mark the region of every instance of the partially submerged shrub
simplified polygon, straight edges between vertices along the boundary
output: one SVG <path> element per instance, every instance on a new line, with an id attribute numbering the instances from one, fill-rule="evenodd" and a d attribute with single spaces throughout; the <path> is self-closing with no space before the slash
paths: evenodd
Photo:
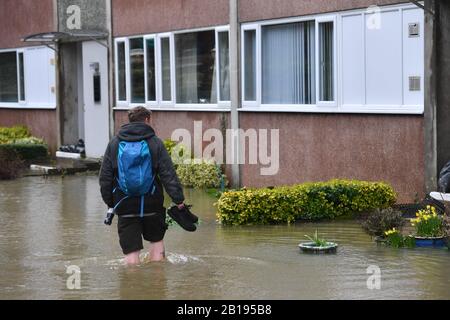
<path id="1" fill-rule="evenodd" d="M 0 150 L 7 150 L 14 151 L 21 159 L 26 160 L 43 159 L 48 156 L 48 149 L 46 145 L 38 144 L 4 144 L 0 146 Z"/>
<path id="2" fill-rule="evenodd" d="M 182 184 L 187 187 L 200 188 L 217 188 L 221 187 L 222 179 L 222 174 L 220 168 L 213 162 L 203 160 L 197 161 L 193 160 L 189 160 L 184 163 L 177 165 L 176 170 L 178 176 Z"/>
<path id="3" fill-rule="evenodd" d="M 223 189 L 227 184 L 227 180 L 220 167 L 212 161 L 200 159 L 193 159 L 188 149 L 182 144 L 173 141 L 169 139 L 164 141 L 164 145 L 172 159 L 178 176 L 181 182 L 185 187 L 200 188 L 219 188 Z"/>
<path id="4" fill-rule="evenodd" d="M 396 248 L 408 247 L 411 248 L 415 246 L 415 238 L 411 236 L 405 236 L 400 233 L 400 231 L 395 228 L 392 229 L 384 232 L 384 236 L 386 237 L 386 244 Z"/>
<path id="5" fill-rule="evenodd" d="M 15 150 L 12 149 L 0 148 L 0 180 L 5 180 L 17 178 L 19 176 L 20 172 L 24 165 L 20 157 Z"/>
<path id="6" fill-rule="evenodd" d="M 224 192 L 217 203 L 219 221 L 228 225 L 288 223 L 298 220 L 308 220 L 331 219 L 349 214 L 380 208 L 387 208 L 396 202 L 396 194 L 390 185 L 380 182 L 372 182 L 349 180 L 332 180 L 327 182 L 308 183 L 287 187 L 282 187 L 255 189 L 246 189 Z"/>
<path id="7" fill-rule="evenodd" d="M 385 209 L 376 209 L 369 213 L 366 220 L 362 224 L 363 227 L 370 235 L 383 237 L 386 230 L 399 229 L 404 225 L 405 221 L 402 216 L 401 212 L 392 208 L 387 208 Z"/>

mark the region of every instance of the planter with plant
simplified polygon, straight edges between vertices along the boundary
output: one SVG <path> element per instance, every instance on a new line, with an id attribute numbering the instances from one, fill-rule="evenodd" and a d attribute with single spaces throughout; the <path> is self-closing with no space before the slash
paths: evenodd
<path id="1" fill-rule="evenodd" d="M 385 242 L 386 244 L 396 248 L 400 248 L 404 247 L 413 248 L 415 245 L 415 238 L 412 236 L 405 236 L 400 233 L 400 231 L 395 228 L 392 229 L 384 232 L 385 238 Z"/>
<path id="2" fill-rule="evenodd" d="M 320 238 L 318 234 L 318 230 L 316 230 L 314 235 L 313 236 L 305 235 L 306 238 L 310 240 L 310 242 L 301 243 L 300 242 L 299 247 L 302 252 L 309 253 L 335 253 L 338 247 L 337 243 L 327 241 L 327 240 Z"/>
<path id="3" fill-rule="evenodd" d="M 436 207 L 428 205 L 425 209 L 419 210 L 416 214 L 416 218 L 411 219 L 411 224 L 415 229 L 416 233 L 415 234 L 416 246 L 423 247 L 427 247 L 431 246 L 440 247 L 445 245 L 445 225 L 443 217 L 439 216 L 436 211 Z"/>

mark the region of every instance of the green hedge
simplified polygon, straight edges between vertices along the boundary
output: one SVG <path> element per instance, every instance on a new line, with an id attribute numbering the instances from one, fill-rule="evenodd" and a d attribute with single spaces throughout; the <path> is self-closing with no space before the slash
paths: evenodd
<path id="1" fill-rule="evenodd" d="M 21 159 L 26 160 L 42 159 L 48 157 L 48 147 L 44 144 L 0 144 L 0 150 L 11 151 L 15 151 L 19 155 Z"/>
<path id="2" fill-rule="evenodd" d="M 353 213 L 380 208 L 387 208 L 396 202 L 396 195 L 392 187 L 386 183 L 349 180 L 332 180 L 327 182 L 308 183 L 287 187 L 283 187 L 256 189 L 246 189 L 224 192 L 216 204 L 218 211 L 217 215 L 220 222 L 225 225 L 265 224 L 290 223 L 300 220 L 310 220 L 331 219 Z"/>

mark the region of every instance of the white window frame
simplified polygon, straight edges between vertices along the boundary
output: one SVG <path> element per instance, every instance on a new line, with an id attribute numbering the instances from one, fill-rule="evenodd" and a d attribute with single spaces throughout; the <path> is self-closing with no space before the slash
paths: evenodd
<path id="1" fill-rule="evenodd" d="M 367 13 L 365 9 L 353 9 L 339 12 L 297 17 L 267 20 L 257 22 L 243 23 L 241 26 L 241 91 L 242 93 L 241 98 L 242 108 L 237 109 L 240 112 L 295 112 L 328 113 L 362 113 L 385 114 L 423 114 L 424 110 L 424 104 L 418 105 L 344 105 L 342 99 L 342 79 L 343 75 L 342 66 L 342 17 L 361 14 L 365 17 Z M 318 22 L 322 22 L 333 21 L 334 23 L 334 68 L 334 102 L 323 101 L 319 101 L 319 95 L 318 85 L 316 85 L 316 104 L 296 104 L 292 105 L 288 104 L 262 104 L 261 97 L 262 66 L 261 65 L 261 27 L 268 25 L 286 24 L 295 22 L 312 21 L 313 19 L 316 24 L 316 64 L 318 59 L 318 31 L 317 26 Z M 244 73 L 245 57 L 244 30 L 258 30 L 256 35 L 257 39 L 257 101 L 245 101 L 245 77 Z M 380 6 L 380 12 L 398 10 L 401 12 L 405 10 L 418 9 L 414 4 L 401 3 L 392 5 Z M 318 82 L 318 69 L 316 65 L 316 83 Z"/>
<path id="2" fill-rule="evenodd" d="M 230 48 L 230 30 L 229 26 L 223 26 L 221 27 L 217 27 L 215 30 L 215 35 L 216 57 L 216 84 L 217 100 L 218 106 L 228 107 L 229 109 L 231 106 L 231 100 L 225 100 L 221 100 L 220 81 L 221 70 L 220 69 L 220 50 L 219 33 L 227 32 L 228 34 L 228 43 Z M 230 89 L 231 87 L 231 83 L 230 84 Z M 230 80 L 231 81 L 231 78 L 229 78 Z M 231 95 L 230 98 L 231 99 Z"/>
<path id="3" fill-rule="evenodd" d="M 147 96 L 146 79 L 146 63 L 147 65 L 145 58 L 146 58 L 145 51 L 145 36 L 141 35 L 137 35 L 139 36 L 132 36 L 127 38 L 127 41 L 128 45 L 126 49 L 126 57 L 127 57 L 126 61 L 128 69 L 127 78 L 127 100 L 128 98 L 130 108 L 131 108 L 144 105 L 147 106 Z M 131 89 L 131 69 L 130 48 L 130 40 L 135 39 L 139 39 L 141 38 L 143 39 L 144 61 L 144 102 L 142 103 L 136 102 L 132 102 L 131 99 L 132 99 L 131 94 L 132 94 Z"/>
<path id="4" fill-rule="evenodd" d="M 157 96 L 158 104 L 162 107 L 174 107 L 174 88 L 175 84 L 174 77 L 175 73 L 174 70 L 175 66 L 174 59 L 174 41 L 173 34 L 169 33 L 163 33 L 157 35 L 157 66 L 158 71 L 157 75 Z M 162 44 L 161 46 L 162 39 L 169 39 L 169 52 L 170 58 L 169 56 L 170 70 L 170 86 L 171 100 L 163 100 L 163 94 L 162 89 L 163 91 L 162 66 Z"/>
<path id="5" fill-rule="evenodd" d="M 336 18 L 335 14 L 330 16 L 323 16 L 315 18 L 315 41 L 316 71 L 315 79 L 316 81 L 316 103 L 317 107 L 333 107 L 337 108 L 338 104 L 337 93 L 337 78 L 337 46 L 338 48 L 337 39 L 338 39 L 337 34 Z M 320 101 L 320 61 L 319 44 L 319 24 L 328 22 L 333 22 L 333 97 L 333 101 Z"/>
<path id="6" fill-rule="evenodd" d="M 25 84 L 25 73 L 26 75 L 25 68 L 25 57 L 24 50 L 22 49 L 18 50 L 17 51 L 17 56 L 16 54 L 17 64 L 17 72 L 18 92 L 18 103 L 23 106 L 26 105 L 26 100 L 27 102 L 26 95 L 27 93 L 25 89 L 26 89 Z M 21 53 L 23 58 L 23 63 L 22 67 L 24 72 L 24 99 L 21 99 L 21 94 L 20 94 L 22 89 L 21 85 L 20 76 L 20 65 L 21 63 L 19 58 L 20 56 Z"/>
<path id="7" fill-rule="evenodd" d="M 261 72 L 262 67 L 261 62 L 261 39 L 260 35 L 261 31 L 261 26 L 258 24 L 247 24 L 242 26 L 241 31 L 241 81 L 242 103 L 242 107 L 258 107 L 261 103 L 261 85 L 262 81 Z M 254 60 L 256 60 L 255 65 L 256 65 L 255 78 L 256 93 L 255 100 L 245 100 L 245 86 L 246 82 L 245 75 L 245 67 L 246 63 L 245 56 L 245 35 L 244 37 L 246 31 L 255 31 L 255 38 L 256 36 L 255 47 L 256 47 Z"/>
<path id="8" fill-rule="evenodd" d="M 126 79 L 128 79 L 129 70 L 129 61 L 127 51 L 128 53 L 128 39 L 126 38 L 119 38 L 115 39 L 115 69 L 114 67 L 115 75 L 116 104 L 118 107 L 123 106 L 127 106 L 130 99 L 129 92 L 128 83 L 130 82 Z M 118 44 L 120 43 L 124 43 L 125 59 L 125 94 L 126 100 L 119 100 L 119 76 L 118 49 Z"/>
<path id="9" fill-rule="evenodd" d="M 115 38 L 115 55 L 114 59 L 115 65 L 115 86 L 116 90 L 115 101 L 115 110 L 127 110 L 136 106 L 143 105 L 157 110 L 172 111 L 229 111 L 231 106 L 231 101 L 220 101 L 220 90 L 219 67 L 218 32 L 222 32 L 229 31 L 229 25 L 182 30 L 163 33 L 140 35 L 135 35 L 128 37 L 123 37 Z M 216 53 L 216 81 L 215 85 L 217 90 L 217 103 L 213 104 L 185 104 L 176 102 L 177 92 L 176 84 L 175 35 L 186 33 L 199 32 L 202 31 L 215 31 Z M 129 47 L 129 40 L 135 38 L 144 38 L 144 44 L 145 92 L 145 104 L 139 103 L 131 103 L 131 83 Z M 155 38 L 156 62 L 156 101 L 147 101 L 147 60 L 146 39 Z M 169 38 L 170 44 L 171 90 L 171 101 L 166 101 L 162 100 L 162 69 L 161 40 L 165 38 Z M 127 101 L 118 101 L 118 65 L 117 42 L 125 42 L 126 93 Z"/>
<path id="10" fill-rule="evenodd" d="M 157 106 L 158 104 L 158 81 L 156 77 L 158 76 L 158 72 L 157 51 L 157 39 L 156 35 L 147 35 L 143 37 L 144 45 L 143 44 L 144 50 L 144 75 L 145 97 L 145 105 L 150 106 Z M 154 50 L 155 72 L 155 100 L 149 100 L 148 95 L 148 72 L 147 49 L 147 40 L 153 40 L 154 42 Z"/>

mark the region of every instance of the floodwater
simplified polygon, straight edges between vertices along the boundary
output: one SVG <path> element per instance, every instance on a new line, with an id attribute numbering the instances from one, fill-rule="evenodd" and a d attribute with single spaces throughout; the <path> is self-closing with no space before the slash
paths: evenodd
<path id="1" fill-rule="evenodd" d="M 0 299 L 450 299 L 450 252 L 446 249 L 395 249 L 376 245 L 355 221 L 342 221 L 275 226 L 224 227 L 217 224 L 213 204 L 217 200 L 202 191 L 186 190 L 188 202 L 194 204 L 193 210 L 203 220 L 195 233 L 188 233 L 176 226 L 170 227 L 166 235 L 167 262 L 149 263 L 133 268 L 124 266 L 117 236 L 116 218 L 110 228 L 102 224 L 106 209 L 101 200 L 96 175 L 46 178 L 32 177 L 0 183 Z M 337 255 L 312 255 L 300 253 L 297 246 L 299 242 L 306 240 L 304 236 L 317 230 L 328 239 L 339 242 Z M 378 266 L 381 271 L 381 288 L 370 290 L 367 285 L 368 277 L 367 268 L 372 265 Z M 80 289 L 70 290 L 67 285 L 76 284 L 71 277 L 70 265 L 80 269 Z"/>

